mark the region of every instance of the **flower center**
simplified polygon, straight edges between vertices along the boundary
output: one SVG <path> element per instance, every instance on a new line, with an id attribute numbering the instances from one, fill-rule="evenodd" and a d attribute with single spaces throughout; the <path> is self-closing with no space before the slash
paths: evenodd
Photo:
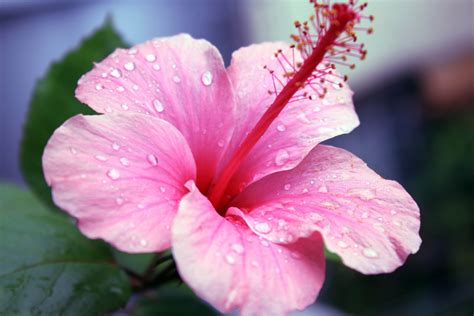
<path id="1" fill-rule="evenodd" d="M 322 85 L 325 76 L 329 74 L 333 75 L 334 63 L 346 64 L 347 55 L 352 56 L 356 55 L 362 59 L 367 52 L 363 49 L 363 44 L 353 44 L 356 40 L 354 33 L 354 24 L 364 17 L 359 13 L 367 6 L 364 4 L 355 6 L 352 1 L 348 4 L 338 3 L 331 5 L 327 0 L 320 4 L 313 0 L 316 13 L 310 20 L 317 34 L 310 34 L 308 22 L 302 23 L 294 22 L 300 34 L 291 36 L 296 41 L 296 45 L 291 45 L 292 49 L 299 49 L 304 60 L 303 64 L 291 64 L 293 71 L 289 72 L 283 68 L 286 84 L 278 91 L 274 91 L 276 98 L 237 149 L 208 192 L 208 198 L 221 215 L 225 213 L 227 204 L 234 196 L 226 196 L 226 191 L 230 181 L 242 162 L 272 123 L 300 89 L 306 86 L 311 87 L 322 98 L 326 92 Z M 282 58 L 286 61 L 290 60 L 283 55 L 282 51 L 278 51 L 274 56 Z M 324 61 L 329 63 L 320 70 L 316 70 L 317 66 Z M 273 70 L 268 70 L 275 81 L 276 76 Z M 341 36 L 344 32 L 345 36 Z"/>

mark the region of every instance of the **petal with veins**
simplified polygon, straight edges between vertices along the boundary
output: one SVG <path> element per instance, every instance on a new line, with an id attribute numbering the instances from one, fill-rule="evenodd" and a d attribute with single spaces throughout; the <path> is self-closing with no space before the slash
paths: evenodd
<path id="1" fill-rule="evenodd" d="M 184 136 L 190 146 L 196 161 L 198 174 L 197 179 L 199 187 L 205 188 L 214 175 L 215 168 L 225 149 L 232 134 L 234 123 L 234 108 L 232 88 L 220 54 L 217 49 L 205 40 L 197 40 L 187 35 L 183 35 L 151 40 L 128 49 L 119 49 L 98 64 L 80 80 L 76 93 L 78 99 L 100 113 L 118 112 L 122 113 L 139 112 L 159 117 L 173 124 Z"/>
<path id="2" fill-rule="evenodd" d="M 201 194 L 192 183 L 188 183 L 191 192 L 182 199 L 172 230 L 173 253 L 181 276 L 190 287 L 200 296 L 222 312 L 228 312 L 239 307 L 242 315 L 286 315 L 289 310 L 303 309 L 314 301 L 323 283 L 325 266 L 321 238 L 318 234 L 289 245 L 277 245 L 255 235 L 238 216 L 220 217 L 206 197 Z"/>
<path id="3" fill-rule="evenodd" d="M 324 99 L 320 99 L 309 87 L 303 89 L 308 93 L 308 97 L 288 104 L 252 150 L 241 165 L 232 182 L 231 194 L 237 193 L 244 184 L 248 184 L 274 172 L 291 169 L 301 162 L 311 149 L 324 140 L 343 134 L 348 133 L 358 126 L 359 122 L 352 103 L 352 91 L 345 85 L 341 88 L 331 83 L 325 83 L 328 92 Z M 273 89 L 272 77 L 263 66 L 265 65 L 279 73 L 284 72 L 273 54 L 281 48 L 285 55 L 292 59 L 292 52 L 285 43 L 264 43 L 243 48 L 234 52 L 228 72 L 237 95 L 236 100 L 239 110 L 238 125 L 233 137 L 230 148 L 225 157 L 224 162 L 229 159 L 231 154 L 273 101 L 275 97 L 267 92 Z M 295 59 L 301 58 L 295 49 Z"/>
<path id="4" fill-rule="evenodd" d="M 421 242 L 419 235 L 419 210 L 415 202 L 405 190 L 396 182 L 383 179 L 365 165 L 363 161 L 344 150 L 328 146 L 318 145 L 299 166 L 294 169 L 270 175 L 248 187 L 231 205 L 245 211 L 238 212 L 233 208 L 231 213 L 243 216 L 255 233 L 270 241 L 284 244 L 294 242 L 297 238 L 310 236 L 317 230 L 323 235 L 327 248 L 340 256 L 346 265 L 366 274 L 372 274 L 392 271 L 403 264 L 409 254 L 417 252 Z M 267 223 L 268 228 L 263 231 L 255 224 Z"/>
<path id="5" fill-rule="evenodd" d="M 46 179 L 52 190 L 55 203 L 77 219 L 80 230 L 90 238 L 103 238 L 121 250 L 129 252 L 147 252 L 164 250 L 170 246 L 170 229 L 179 201 L 186 191 L 182 184 L 191 179 L 195 179 L 195 164 L 190 149 L 180 132 L 170 124 L 160 119 L 140 114 L 112 114 L 108 115 L 86 116 L 79 115 L 70 119 L 54 132 L 47 145 L 43 157 L 43 167 Z"/>

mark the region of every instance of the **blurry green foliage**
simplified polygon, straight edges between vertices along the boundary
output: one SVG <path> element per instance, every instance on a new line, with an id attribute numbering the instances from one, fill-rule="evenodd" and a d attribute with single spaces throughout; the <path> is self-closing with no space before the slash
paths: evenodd
<path id="1" fill-rule="evenodd" d="M 127 277 L 113 262 L 112 254 L 104 243 L 87 239 L 80 233 L 69 219 L 61 214 L 52 212 L 44 207 L 37 198 L 30 193 L 15 187 L 0 183 L 0 315 L 98 315 L 118 309 L 126 303 L 130 294 L 130 287 Z"/>

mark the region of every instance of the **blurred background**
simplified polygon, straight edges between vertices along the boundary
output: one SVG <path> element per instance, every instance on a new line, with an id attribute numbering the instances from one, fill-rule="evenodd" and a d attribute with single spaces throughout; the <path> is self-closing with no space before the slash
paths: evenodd
<path id="1" fill-rule="evenodd" d="M 349 74 L 351 87 L 355 92 L 355 102 L 362 125 L 352 133 L 327 142 L 345 148 L 359 156 L 383 177 L 397 180 L 405 186 L 419 204 L 422 214 L 422 246 L 418 254 L 409 257 L 406 264 L 391 275 L 363 276 L 336 263 L 330 263 L 323 291 L 314 309 L 306 311 L 305 315 L 451 315 L 471 315 L 474 311 L 474 166 L 474 2 L 470 0 L 369 0 L 370 13 L 375 15 L 375 34 L 363 39 L 369 51 L 367 59 Z M 186 32 L 197 38 L 205 38 L 217 46 L 228 65 L 232 51 L 252 43 L 276 40 L 288 40 L 296 19 L 305 20 L 311 13 L 311 6 L 304 0 L 161 0 L 154 1 L 22 0 L 0 0 L 0 180 L 24 185 L 18 164 L 18 154 L 23 124 L 34 85 L 52 62 L 61 58 L 65 52 L 77 46 L 80 40 L 102 24 L 107 16 L 111 16 L 117 29 L 128 43 L 135 44 L 151 38 Z"/>

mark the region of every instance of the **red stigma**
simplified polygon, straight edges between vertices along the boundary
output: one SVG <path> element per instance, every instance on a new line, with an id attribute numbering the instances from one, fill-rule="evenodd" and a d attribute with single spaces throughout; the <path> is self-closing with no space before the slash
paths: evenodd
<path id="1" fill-rule="evenodd" d="M 295 44 L 289 47 L 293 50 L 297 49 L 303 58 L 303 62 L 296 62 L 294 56 L 285 56 L 281 50 L 275 52 L 275 56 L 281 68 L 279 72 L 265 66 L 273 81 L 273 89 L 268 92 L 276 97 L 273 102 L 238 148 L 209 191 L 208 198 L 221 214 L 225 211 L 225 207 L 235 194 L 240 192 L 229 192 L 227 186 L 243 160 L 287 104 L 305 98 L 313 99 L 313 95 L 309 95 L 302 88 L 309 87 L 322 99 L 327 92 L 326 83 L 342 86 L 344 81 L 348 80 L 347 76 L 339 76 L 334 73 L 336 65 L 346 66 L 353 70 L 356 64 L 348 63 L 348 59 L 354 57 L 363 60 L 367 54 L 363 44 L 357 44 L 356 31 L 365 31 L 370 34 L 373 29 L 361 27 L 360 23 L 364 20 L 373 21 L 373 16 L 363 16 L 362 11 L 367 7 L 366 3 L 358 4 L 358 0 L 351 0 L 347 3 L 337 3 L 331 4 L 329 0 L 310 0 L 314 7 L 315 12 L 308 21 L 302 22 L 296 21 L 295 26 L 299 34 L 290 35 Z M 224 200 L 224 194 L 231 197 Z M 334 81 L 334 77 L 339 78 Z"/>

